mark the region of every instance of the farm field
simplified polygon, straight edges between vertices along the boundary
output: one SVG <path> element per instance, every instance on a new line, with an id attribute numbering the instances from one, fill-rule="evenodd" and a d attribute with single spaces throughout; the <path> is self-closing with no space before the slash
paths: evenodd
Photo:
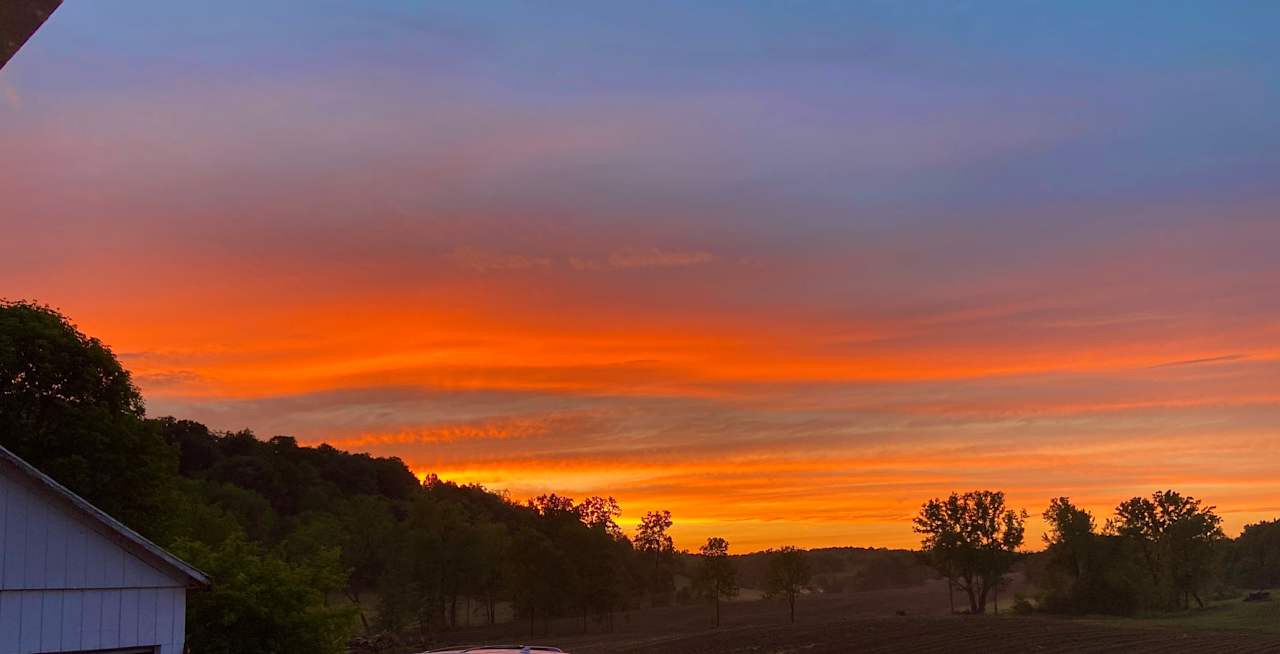
<path id="1" fill-rule="evenodd" d="M 573 649 L 576 654 L 615 652 L 634 654 L 768 654 L 847 652 L 882 653 L 899 652 L 925 653 L 1072 652 L 1226 652 L 1239 653 L 1280 651 L 1280 636 L 1203 630 L 1153 629 L 1130 625 L 1034 617 L 897 616 L 893 617 L 857 617 L 831 623 L 731 629 L 691 636 L 655 637 L 644 643 L 586 646 Z"/>
<path id="2" fill-rule="evenodd" d="M 944 587 L 938 581 L 912 588 L 805 597 L 799 605 L 796 625 L 788 624 L 783 604 L 749 599 L 725 604 L 723 627 L 711 629 L 709 609 L 701 606 L 683 606 L 641 610 L 618 615 L 613 632 L 603 632 L 593 623 L 583 635 L 581 620 L 554 621 L 549 635 L 530 638 L 527 624 L 515 623 L 451 634 L 457 643 L 534 642 L 559 646 L 575 654 L 785 654 L 844 652 L 1280 652 L 1280 602 L 1248 604 L 1236 600 L 1213 603 L 1207 610 L 1135 619 L 1092 618 L 1080 619 L 1002 614 L 977 617 L 950 615 Z"/>

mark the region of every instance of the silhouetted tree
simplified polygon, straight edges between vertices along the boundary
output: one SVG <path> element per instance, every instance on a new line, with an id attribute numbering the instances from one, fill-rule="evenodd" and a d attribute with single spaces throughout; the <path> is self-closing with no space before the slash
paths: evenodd
<path id="1" fill-rule="evenodd" d="M 571 516 L 577 519 L 578 515 L 573 499 L 553 494 L 545 494 L 530 499 L 527 503 L 530 508 L 543 517 L 566 517 Z"/>
<path id="2" fill-rule="evenodd" d="M 537 618 L 542 617 L 544 625 L 543 634 L 548 631 L 549 619 L 561 610 L 565 602 L 565 582 L 573 571 L 567 558 L 546 536 L 533 530 L 525 530 L 515 534 L 510 561 L 512 566 L 511 581 L 515 609 L 529 619 L 530 635 L 536 635 Z"/>
<path id="3" fill-rule="evenodd" d="M 693 581 L 694 587 L 699 596 L 714 603 L 714 623 L 716 627 L 720 626 L 720 604 L 722 599 L 730 599 L 737 596 L 739 590 L 736 580 L 736 569 L 728 554 L 729 544 L 725 539 L 711 536 L 699 550 L 700 564 Z"/>
<path id="4" fill-rule="evenodd" d="M 616 538 L 621 538 L 623 533 L 616 520 L 621 514 L 621 509 L 617 501 L 612 497 L 591 496 L 586 498 L 575 507 L 581 521 L 589 527 L 601 529 L 610 536 Z"/>
<path id="5" fill-rule="evenodd" d="M 946 499 L 932 499 L 923 505 L 919 515 L 914 519 L 915 531 L 922 534 L 922 546 L 934 566 L 942 573 L 954 575 L 958 586 L 967 593 L 971 613 L 984 613 L 988 595 L 996 588 L 1015 561 L 1024 537 L 1026 513 L 1006 509 L 1003 492 L 972 491 L 962 494 L 953 493 Z"/>
<path id="6" fill-rule="evenodd" d="M 469 568 L 468 592 L 483 603 L 486 622 L 491 625 L 496 622 L 496 608 L 499 595 L 503 590 L 508 580 L 506 562 L 511 552 L 511 537 L 506 527 L 501 524 L 487 521 L 483 521 L 470 526 L 468 536 L 470 558 L 472 562 Z"/>
<path id="7" fill-rule="evenodd" d="M 783 598 L 788 602 L 790 622 L 795 623 L 795 609 L 799 595 L 808 589 L 811 581 L 812 572 L 807 553 L 793 546 L 785 546 L 776 550 L 768 550 L 769 561 L 766 588 L 766 598 Z"/>
<path id="8" fill-rule="evenodd" d="M 1050 554 L 1060 567 L 1069 573 L 1073 578 L 1078 579 L 1086 573 L 1087 560 L 1095 533 L 1095 522 L 1091 513 L 1073 505 L 1067 497 L 1060 497 L 1052 499 L 1043 516 L 1048 530 L 1042 537 Z"/>
<path id="9" fill-rule="evenodd" d="M 673 551 L 673 540 L 667 532 L 673 525 L 670 511 L 663 510 L 661 511 L 650 511 L 643 516 L 637 530 L 634 542 L 637 550 L 644 552 L 662 552 Z"/>
<path id="10" fill-rule="evenodd" d="M 1041 606 L 1047 610 L 1060 613 L 1129 615 L 1140 607 L 1148 586 L 1143 580 L 1143 571 L 1135 565 L 1134 548 L 1123 539 L 1096 533 L 1095 520 L 1089 512 L 1074 505 L 1065 496 L 1053 499 L 1043 514 L 1047 529 L 1043 538 L 1046 544 L 1043 578 L 1035 580 L 1042 593 Z"/>
<path id="11" fill-rule="evenodd" d="M 647 574 L 646 590 L 654 606 L 669 604 L 674 590 L 674 551 L 673 538 L 667 533 L 673 524 L 670 511 L 649 511 L 642 518 L 635 535 L 634 544 L 637 551 L 651 562 Z"/>
<path id="12" fill-rule="evenodd" d="M 572 529 L 565 539 L 573 551 L 572 555 L 580 577 L 579 604 L 583 621 L 583 632 L 588 630 L 588 618 L 594 613 L 599 621 L 612 628 L 612 616 L 623 600 L 625 570 L 632 547 L 615 520 L 622 512 L 614 497 L 587 497 L 574 507 L 579 519 L 588 529 Z"/>
<path id="13" fill-rule="evenodd" d="M 1199 606 L 1204 606 L 1198 591 L 1211 573 L 1215 545 L 1225 537 L 1221 528 L 1221 518 L 1215 514 L 1213 505 L 1205 508 L 1200 500 L 1169 490 L 1153 493 L 1151 498 L 1135 497 L 1123 502 L 1117 507 L 1115 517 L 1108 522 L 1108 530 L 1137 544 L 1148 570 L 1153 586 L 1163 589 L 1172 604 L 1189 605 L 1188 596 L 1193 597 Z"/>
<path id="14" fill-rule="evenodd" d="M 111 350 L 96 338 L 87 336 L 55 309 L 33 303 L 0 301 L 0 443 L 83 497 L 150 538 L 164 542 L 172 536 L 172 522 L 176 517 L 178 459 L 174 450 L 167 446 L 156 424 L 145 420 L 142 396 Z"/>
<path id="15" fill-rule="evenodd" d="M 1235 542 L 1227 561 L 1231 582 L 1240 587 L 1258 589 L 1280 587 L 1280 520 L 1272 520 L 1258 523 L 1245 525 L 1241 534 Z"/>

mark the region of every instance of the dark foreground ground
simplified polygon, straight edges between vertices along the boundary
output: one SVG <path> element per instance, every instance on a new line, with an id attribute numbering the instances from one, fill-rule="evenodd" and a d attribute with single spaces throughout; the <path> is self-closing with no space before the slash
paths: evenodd
<path id="1" fill-rule="evenodd" d="M 659 633 L 641 641 L 585 644 L 570 648 L 576 654 L 598 654 L 608 652 L 643 654 L 725 654 L 916 653 L 1120 652 L 1127 653 L 1166 652 L 1200 652 L 1249 653 L 1280 652 L 1280 636 L 1274 636 L 1202 631 L 1183 631 L 1167 628 L 1128 628 L 1112 624 L 1029 617 L 859 617 L 833 623 L 759 627 L 741 627 L 694 635 L 663 636 Z"/>
<path id="2" fill-rule="evenodd" d="M 449 636 L 456 643 L 511 642 L 555 645 L 575 654 L 769 654 L 886 653 L 1125 652 L 1280 653 L 1280 601 L 1259 606 L 1226 601 L 1208 610 L 1154 619 L 1086 619 L 1007 615 L 1008 599 L 1004 602 L 1005 615 L 971 616 L 950 615 L 945 587 L 936 583 L 914 588 L 804 598 L 799 605 L 796 625 L 788 624 L 785 605 L 776 602 L 746 601 L 727 603 L 723 608 L 723 627 L 712 629 L 710 607 L 688 606 L 644 610 L 617 616 L 612 633 L 592 623 L 584 634 L 581 621 L 563 620 L 547 626 L 551 633 L 530 637 L 527 625 L 512 624 Z"/>

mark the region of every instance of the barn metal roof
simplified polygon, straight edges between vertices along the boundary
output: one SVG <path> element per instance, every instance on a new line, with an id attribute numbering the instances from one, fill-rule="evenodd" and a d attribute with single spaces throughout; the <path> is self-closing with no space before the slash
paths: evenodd
<path id="1" fill-rule="evenodd" d="M 40 487 L 67 504 L 82 515 L 106 528 L 109 535 L 115 536 L 119 544 L 149 560 L 157 562 L 187 578 L 189 587 L 203 588 L 210 585 L 210 579 L 202 572 L 99 509 L 4 447 L 0 446 L 0 460 L 6 461 Z"/>

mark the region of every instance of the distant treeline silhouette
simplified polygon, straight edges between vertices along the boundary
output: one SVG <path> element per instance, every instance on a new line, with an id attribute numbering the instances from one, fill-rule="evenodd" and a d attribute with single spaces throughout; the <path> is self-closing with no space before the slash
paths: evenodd
<path id="1" fill-rule="evenodd" d="M 1021 554 L 1028 512 L 1007 509 L 1002 491 L 969 491 L 927 501 L 914 521 L 915 530 L 922 535 L 923 557 L 967 599 L 967 613 L 984 613 L 1016 564 L 1022 566 L 1035 591 L 1031 596 L 1018 598 L 1015 609 L 1022 612 L 1037 610 L 1062 613 L 1130 615 L 1142 611 L 1166 611 L 1205 606 L 1205 598 L 1239 597 L 1241 588 L 1268 588 L 1280 581 L 1280 520 L 1248 525 L 1237 539 L 1226 538 L 1214 506 L 1205 506 L 1201 500 L 1169 489 L 1122 501 L 1100 528 L 1092 514 L 1063 497 L 1054 498 L 1042 514 L 1046 524 L 1043 553 Z"/>

